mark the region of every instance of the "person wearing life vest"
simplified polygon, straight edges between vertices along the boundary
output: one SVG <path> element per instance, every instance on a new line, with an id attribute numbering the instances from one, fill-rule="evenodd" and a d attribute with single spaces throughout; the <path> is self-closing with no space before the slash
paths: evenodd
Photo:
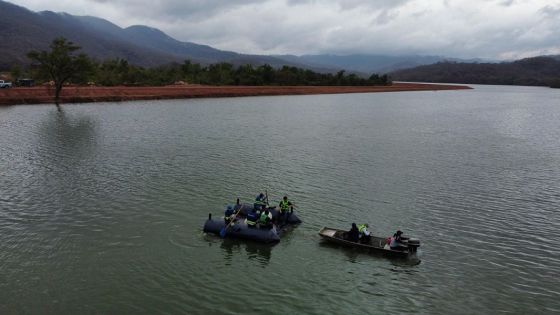
<path id="1" fill-rule="evenodd" d="M 226 208 L 224 215 L 224 218 L 226 225 L 230 223 L 231 220 L 235 217 L 234 214 L 235 213 L 234 210 L 233 206 L 229 205 Z"/>
<path id="2" fill-rule="evenodd" d="M 265 209 L 260 215 L 259 222 L 258 220 L 260 228 L 270 229 L 272 226 L 272 213 L 267 209 Z"/>
<path id="3" fill-rule="evenodd" d="M 365 244 L 369 243 L 371 239 L 370 232 L 368 231 L 369 225 L 367 224 L 361 224 L 358 226 L 359 236 L 360 242 Z"/>
<path id="4" fill-rule="evenodd" d="M 265 195 L 262 193 L 261 193 L 255 197 L 254 209 L 257 210 L 261 210 L 265 208 L 267 204 L 267 201 Z"/>
<path id="5" fill-rule="evenodd" d="M 257 223 L 259 220 L 259 215 L 255 209 L 252 209 L 247 215 L 246 220 L 247 226 L 250 228 L 255 228 Z"/>
<path id="6" fill-rule="evenodd" d="M 291 202 L 289 201 L 287 196 L 284 196 L 282 200 L 279 204 L 279 221 L 283 224 L 285 224 L 290 213 L 293 213 L 293 206 Z"/>

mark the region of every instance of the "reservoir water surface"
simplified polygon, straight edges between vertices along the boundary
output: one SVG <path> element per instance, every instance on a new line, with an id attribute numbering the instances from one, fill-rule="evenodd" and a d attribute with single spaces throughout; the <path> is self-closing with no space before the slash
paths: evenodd
<path id="1" fill-rule="evenodd" d="M 560 313 L 560 90 L 527 87 L 475 86 L 474 90 L 456 91 L 234 98 L 64 105 L 60 114 L 53 105 L 0 107 L 0 313 L 67 314 L 173 313 L 178 314 L 384 314 L 416 313 L 427 314 Z M 202 234 L 202 226 L 209 212 L 222 216 L 224 207 L 238 197 L 247 202 L 266 189 L 274 202 L 286 193 L 298 206 L 302 223 L 273 247 L 222 239 Z M 317 233 L 322 226 L 349 229 L 352 222 L 369 224 L 375 235 L 391 235 L 397 229 L 421 239 L 421 264 L 415 265 L 324 245 Z"/>

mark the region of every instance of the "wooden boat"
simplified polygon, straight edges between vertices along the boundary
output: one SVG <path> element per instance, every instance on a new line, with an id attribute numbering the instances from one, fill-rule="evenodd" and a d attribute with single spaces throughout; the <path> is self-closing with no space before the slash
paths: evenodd
<path id="1" fill-rule="evenodd" d="M 389 257 L 402 258 L 407 258 L 416 253 L 420 243 L 418 239 L 404 238 L 404 244 L 408 246 L 402 250 L 393 250 L 385 246 L 387 242 L 387 237 L 381 237 L 371 236 L 370 241 L 366 243 L 354 242 L 345 239 L 344 236 L 347 231 L 343 230 L 325 227 L 320 230 L 319 235 L 326 241 L 347 247 L 359 249 L 374 253 L 381 254 Z"/>

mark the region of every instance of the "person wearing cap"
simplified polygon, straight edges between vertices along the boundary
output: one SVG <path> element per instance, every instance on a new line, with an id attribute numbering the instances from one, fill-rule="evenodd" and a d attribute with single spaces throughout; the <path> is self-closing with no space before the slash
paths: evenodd
<path id="1" fill-rule="evenodd" d="M 398 230 L 393 236 L 391 239 L 390 244 L 391 251 L 392 250 L 397 250 L 401 251 L 407 248 L 407 246 L 403 244 L 402 239 L 402 231 Z"/>
<path id="2" fill-rule="evenodd" d="M 230 222 L 234 217 L 234 210 L 233 206 L 229 205 L 226 208 L 224 215 L 224 218 L 226 225 L 230 223 Z"/>

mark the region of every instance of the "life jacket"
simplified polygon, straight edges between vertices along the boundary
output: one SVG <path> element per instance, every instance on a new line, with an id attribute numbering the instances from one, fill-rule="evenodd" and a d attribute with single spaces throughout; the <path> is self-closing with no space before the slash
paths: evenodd
<path id="1" fill-rule="evenodd" d="M 263 224 L 267 224 L 272 218 L 272 215 L 269 211 L 268 215 L 264 212 L 262 212 L 259 219 L 259 223 Z"/>
<path id="2" fill-rule="evenodd" d="M 285 200 L 282 200 L 280 203 L 280 210 L 281 212 L 285 212 L 289 210 L 290 205 L 289 201 Z"/>
<path id="3" fill-rule="evenodd" d="M 365 230 L 366 232 L 367 228 L 365 224 L 362 224 L 358 226 L 358 229 L 360 233 L 364 233 Z"/>
<path id="4" fill-rule="evenodd" d="M 362 224 L 358 226 L 358 230 L 359 230 L 360 237 L 365 236 L 369 236 L 370 234 L 370 233 L 367 229 L 367 228 L 366 224 Z"/>

